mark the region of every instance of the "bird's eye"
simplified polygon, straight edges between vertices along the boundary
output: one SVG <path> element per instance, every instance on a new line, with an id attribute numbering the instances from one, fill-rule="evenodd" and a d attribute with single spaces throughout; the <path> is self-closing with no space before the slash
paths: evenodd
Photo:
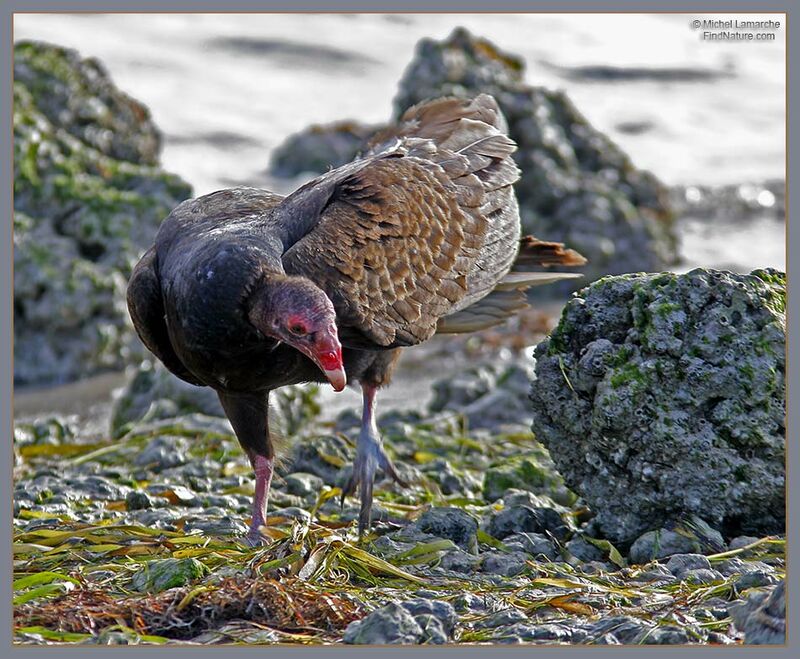
<path id="1" fill-rule="evenodd" d="M 307 329 L 303 324 L 296 323 L 289 326 L 289 331 L 293 334 L 297 336 L 303 336 L 308 333 Z"/>

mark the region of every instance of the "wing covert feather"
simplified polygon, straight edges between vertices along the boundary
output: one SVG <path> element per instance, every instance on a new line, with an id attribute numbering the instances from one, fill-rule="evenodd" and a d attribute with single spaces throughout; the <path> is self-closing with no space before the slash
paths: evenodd
<path id="1" fill-rule="evenodd" d="M 375 344 L 386 348 L 418 344 L 435 334 L 438 318 L 452 313 L 487 294 L 507 272 L 516 255 L 519 232 L 518 210 L 511 186 L 520 175 L 510 156 L 517 146 L 501 130 L 506 124 L 493 98 L 483 95 L 471 100 L 445 98 L 410 109 L 397 129 L 384 135 L 360 165 L 351 164 L 319 178 L 325 192 L 317 223 L 283 254 L 285 272 L 309 277 L 324 289 L 335 306 L 340 326 L 353 328 Z M 313 182 L 305 187 L 309 196 L 315 186 Z"/>

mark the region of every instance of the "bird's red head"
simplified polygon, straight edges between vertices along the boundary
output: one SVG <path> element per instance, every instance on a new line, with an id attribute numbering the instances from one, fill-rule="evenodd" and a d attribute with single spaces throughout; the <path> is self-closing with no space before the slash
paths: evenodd
<path id="1" fill-rule="evenodd" d="M 250 322 L 265 335 L 286 343 L 310 358 L 320 369 L 336 391 L 342 391 L 346 385 L 346 377 L 343 365 L 341 345 L 339 341 L 334 308 L 326 294 L 310 280 L 300 277 L 276 277 L 270 279 L 253 297 L 249 313 Z"/>

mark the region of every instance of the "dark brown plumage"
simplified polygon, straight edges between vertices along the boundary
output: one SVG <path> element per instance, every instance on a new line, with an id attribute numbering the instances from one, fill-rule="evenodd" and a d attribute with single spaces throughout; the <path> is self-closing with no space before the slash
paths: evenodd
<path id="1" fill-rule="evenodd" d="M 515 260 L 526 265 L 580 265 L 583 257 L 559 245 L 525 237 L 520 253 L 520 223 L 513 187 L 519 173 L 511 157 L 516 147 L 507 135 L 505 121 L 492 96 L 482 95 L 470 101 L 449 98 L 432 101 L 408 110 L 397 127 L 378 136 L 366 156 L 315 179 L 285 198 L 252 187 L 225 190 L 180 204 L 161 225 L 154 244 L 135 268 L 128 289 L 128 304 L 134 324 L 145 345 L 179 378 L 216 389 L 234 429 L 256 472 L 256 493 L 249 541 L 257 543 L 264 519 L 274 457 L 267 419 L 269 391 L 287 384 L 328 379 L 338 390 L 347 382 L 359 381 L 364 393 L 364 415 L 353 474 L 343 493 L 361 489 L 360 533 L 368 526 L 373 480 L 378 467 L 399 481 L 382 447 L 373 415 L 376 390 L 388 383 L 402 347 L 417 345 L 437 333 L 474 331 L 500 323 L 525 305 L 524 288 L 576 275 L 557 273 L 510 273 Z"/>

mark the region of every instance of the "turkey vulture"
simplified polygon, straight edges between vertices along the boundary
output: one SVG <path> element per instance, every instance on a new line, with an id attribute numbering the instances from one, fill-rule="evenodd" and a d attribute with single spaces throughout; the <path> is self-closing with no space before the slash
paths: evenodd
<path id="1" fill-rule="evenodd" d="M 523 265 L 580 265 L 585 259 L 561 245 L 520 237 L 520 219 L 512 185 L 520 175 L 511 155 L 517 147 L 508 136 L 504 118 L 492 96 L 481 95 L 473 99 L 440 98 L 408 109 L 396 127 L 378 135 L 365 156 L 316 178 L 285 197 L 259 189 L 243 187 L 223 190 L 179 204 L 161 224 L 154 243 L 135 267 L 127 291 L 128 309 L 139 337 L 170 371 L 189 383 L 213 387 L 255 472 L 256 483 L 249 543 L 260 544 L 275 455 L 268 426 L 268 398 L 271 390 L 294 383 L 329 381 L 338 392 L 349 382 L 359 382 L 363 395 L 363 414 L 354 467 L 341 498 L 360 490 L 359 535 L 369 526 L 374 476 L 379 469 L 402 483 L 384 450 L 375 420 L 375 392 L 388 383 L 402 348 L 423 343 L 436 333 L 470 332 L 497 324 L 525 306 L 525 287 L 579 275 L 543 272 L 511 272 L 516 260 Z"/>

